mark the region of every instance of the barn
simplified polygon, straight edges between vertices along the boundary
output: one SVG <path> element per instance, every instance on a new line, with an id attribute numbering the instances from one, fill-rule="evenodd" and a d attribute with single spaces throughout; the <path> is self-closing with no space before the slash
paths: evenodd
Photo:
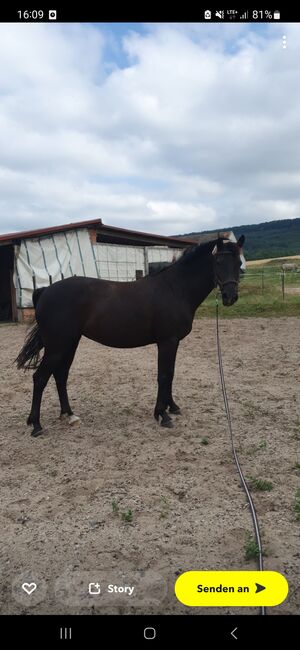
<path id="1" fill-rule="evenodd" d="M 101 219 L 95 219 L 70 224 L 28 231 L 0 235 L 0 321 L 9 321 L 30 322 L 34 316 L 32 293 L 34 288 L 43 287 L 62 279 L 75 275 L 122 281 L 133 281 L 149 273 L 160 265 L 174 261 L 184 248 L 194 242 L 189 239 L 163 236 L 120 228 L 103 224 Z"/>

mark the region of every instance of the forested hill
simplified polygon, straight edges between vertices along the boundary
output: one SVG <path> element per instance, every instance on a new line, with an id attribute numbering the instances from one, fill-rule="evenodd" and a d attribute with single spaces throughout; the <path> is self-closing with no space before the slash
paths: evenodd
<path id="1" fill-rule="evenodd" d="M 221 231 L 232 230 L 237 238 L 243 233 L 246 239 L 244 248 L 246 259 L 251 260 L 287 256 L 300 254 L 300 218 L 280 220 L 250 225 L 223 227 Z M 215 230 L 196 233 L 186 233 L 181 236 L 194 236 L 216 231 Z"/>

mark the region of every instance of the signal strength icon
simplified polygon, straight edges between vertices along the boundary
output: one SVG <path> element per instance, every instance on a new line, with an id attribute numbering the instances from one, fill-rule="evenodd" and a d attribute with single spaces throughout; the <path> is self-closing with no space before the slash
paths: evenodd
<path id="1" fill-rule="evenodd" d="M 248 18 L 248 11 L 246 11 L 241 15 L 240 16 L 240 20 L 247 20 Z"/>

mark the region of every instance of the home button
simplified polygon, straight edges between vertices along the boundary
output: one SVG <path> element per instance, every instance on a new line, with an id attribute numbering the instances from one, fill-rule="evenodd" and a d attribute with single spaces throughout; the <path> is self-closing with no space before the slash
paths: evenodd
<path id="1" fill-rule="evenodd" d="M 148 640 L 153 640 L 156 636 L 156 632 L 155 628 L 151 627 L 147 627 L 145 628 L 144 629 L 144 638 Z"/>

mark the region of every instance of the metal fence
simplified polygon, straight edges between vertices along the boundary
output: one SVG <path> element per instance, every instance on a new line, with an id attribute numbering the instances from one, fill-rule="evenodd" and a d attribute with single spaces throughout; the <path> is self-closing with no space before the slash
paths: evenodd
<path id="1" fill-rule="evenodd" d="M 241 276 L 242 286 L 244 289 L 252 292 L 256 292 L 262 295 L 266 295 L 270 293 L 280 293 L 283 301 L 289 295 L 299 295 L 300 300 L 300 269 L 292 271 L 287 271 L 281 268 L 276 267 L 257 270 L 247 269 L 245 273 Z"/>

